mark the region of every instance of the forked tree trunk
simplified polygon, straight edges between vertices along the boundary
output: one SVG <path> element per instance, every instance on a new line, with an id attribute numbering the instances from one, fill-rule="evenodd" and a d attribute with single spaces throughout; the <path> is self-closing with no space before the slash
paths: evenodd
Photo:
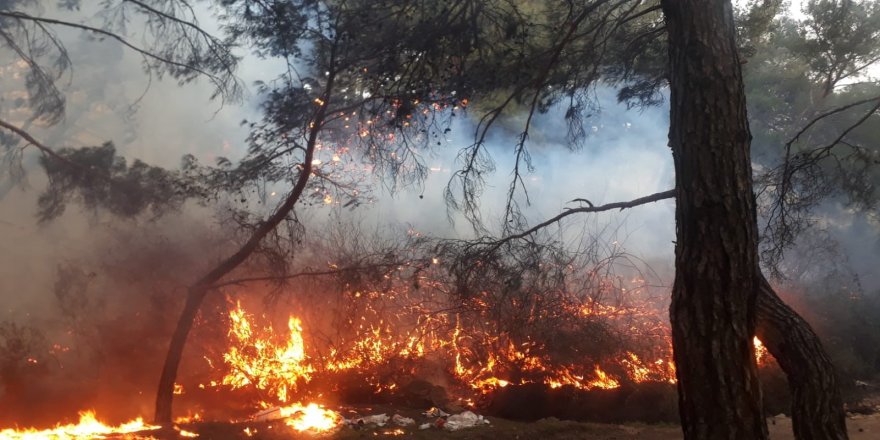
<path id="1" fill-rule="evenodd" d="M 677 195 L 676 212 L 677 234 L 675 265 L 676 272 L 670 309 L 682 428 L 686 439 L 763 439 L 767 437 L 766 423 L 762 409 L 760 388 L 751 340 L 755 329 L 755 306 L 758 290 L 757 220 L 750 157 L 750 140 L 742 78 L 734 37 L 733 15 L 730 0 L 661 0 L 669 41 L 670 121 L 669 142 L 675 165 Z"/>
<path id="2" fill-rule="evenodd" d="M 848 438 L 845 422 L 845 414 L 834 368 L 819 339 L 806 322 L 777 296 L 769 282 L 762 276 L 760 280 L 757 308 L 757 335 L 775 358 L 787 376 L 792 400 L 792 421 L 795 438 L 799 440 L 844 440 Z"/>

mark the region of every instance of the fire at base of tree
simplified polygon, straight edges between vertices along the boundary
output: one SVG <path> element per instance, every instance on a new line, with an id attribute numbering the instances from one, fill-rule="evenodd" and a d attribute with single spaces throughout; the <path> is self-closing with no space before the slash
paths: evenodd
<path id="1" fill-rule="evenodd" d="M 845 440 L 859 414 L 876 410 L 878 294 L 873 264 L 846 258 L 870 253 L 852 235 L 878 236 L 880 85 L 873 76 L 880 53 L 880 4 L 875 0 L 807 0 L 796 18 L 782 1 L 679 0 L 489 1 L 357 0 L 218 1 L 195 5 L 177 0 L 109 0 L 101 2 L 12 0 L 0 3 L 0 203 L 4 204 L 0 243 L 16 251 L 0 265 L 0 290 L 11 305 L 0 323 L 0 419 L 3 437 L 291 437 L 301 434 L 415 435 L 469 429 L 497 437 L 517 429 L 490 417 L 535 421 L 527 430 L 558 427 L 558 418 L 607 422 L 677 422 L 686 439 L 765 438 L 788 411 L 794 437 Z M 539 163 L 561 171 L 562 153 L 601 157 L 604 144 L 626 144 L 619 135 L 649 122 L 643 113 L 621 122 L 601 115 L 611 94 L 625 110 L 669 105 L 655 142 L 669 158 L 663 174 L 650 178 L 629 163 L 651 147 L 629 150 L 621 181 L 605 168 L 590 180 L 585 169 L 557 181 L 537 174 Z M 203 80 L 220 106 L 243 104 L 230 120 L 244 119 L 236 141 L 191 134 L 189 115 L 164 100 L 152 119 L 167 121 L 158 130 L 142 129 L 135 118 L 155 79 L 171 78 L 187 90 Z M 372 207 L 384 194 L 417 189 L 422 200 L 434 173 L 450 173 L 440 195 L 450 221 L 423 233 L 385 217 L 368 233 L 349 212 Z M 644 238 L 667 245 L 644 260 L 625 251 L 612 227 L 574 229 L 573 218 L 609 219 L 610 212 L 645 208 L 665 206 L 668 235 Z M 128 56 L 136 56 L 146 91 L 131 102 L 118 99 L 132 84 Z M 609 185 L 639 190 L 611 202 L 592 203 Z M 488 179 L 499 164 L 511 170 L 498 193 Z M 452 145 L 455 158 L 435 167 L 432 161 Z M 257 74 L 251 96 L 240 71 Z M 161 163 L 149 164 L 137 155 L 147 150 Z M 37 194 L 26 191 L 29 176 L 37 176 Z M 175 125 L 187 126 L 178 135 L 164 136 Z"/>
<path id="2" fill-rule="evenodd" d="M 327 260 L 291 271 L 295 284 L 263 280 L 231 283 L 201 313 L 221 318 L 197 321 L 182 374 L 175 388 L 178 431 L 208 434 L 220 421 L 237 430 L 293 429 L 305 408 L 317 402 L 334 412 L 320 429 L 350 431 L 345 422 L 381 411 L 407 413 L 437 406 L 450 415 L 467 410 L 509 420 L 534 421 L 549 418 L 610 423 L 678 421 L 675 375 L 665 311 L 665 288 L 649 287 L 659 281 L 630 271 L 636 262 L 619 247 L 605 255 L 599 237 L 592 247 L 578 253 L 535 244 L 508 247 L 504 253 L 465 253 L 457 246 L 444 247 L 411 231 L 399 231 L 403 239 L 370 242 L 372 248 L 356 246 L 356 240 L 339 237 L 359 228 L 340 224 L 328 235 L 306 243 Z M 96 433 L 155 430 L 148 425 L 118 426 L 150 402 L 149 390 L 155 378 L 142 368 L 162 357 L 164 337 L 170 330 L 162 304 L 180 300 L 158 294 L 169 281 L 158 275 L 165 266 L 198 267 L 201 254 L 175 255 L 167 244 L 144 237 L 137 247 L 110 251 L 121 276 L 117 279 L 101 279 L 75 265 L 58 267 L 55 294 L 66 325 L 77 330 L 65 335 L 7 323 L 1 329 L 5 348 L 3 405 L 18 410 L 4 414 L 3 423 L 42 427 L 91 407 L 106 424 L 90 422 L 52 428 L 59 432 L 84 432 L 86 424 Z M 785 378 L 757 338 L 754 349 L 765 389 L 765 407 L 769 416 L 789 411 Z M 829 307 L 835 297 L 824 296 L 824 308 L 808 302 L 798 306 L 811 319 L 810 309 L 828 312 L 819 322 L 849 322 L 875 316 L 861 299 L 845 296 L 849 311 Z M 480 282 L 467 281 L 468 290 L 456 288 L 472 274 L 453 262 L 479 256 Z M 848 382 L 878 374 L 858 360 L 851 371 L 841 359 Z M 138 313 L 105 313 L 134 298 L 144 299 Z M 849 406 L 854 410 L 872 390 L 848 388 Z M 846 328 L 817 326 L 827 341 L 835 341 Z M 144 266 L 159 270 L 149 278 L 136 277 Z M 87 266 L 103 264 L 106 253 L 99 251 Z M 327 254 L 328 243 L 350 243 Z M 3 431 L 11 439 L 24 433 L 20 431 Z M 105 376 L 127 378 L 107 384 Z M 122 298 L 107 293 L 127 289 Z M 139 341 L 134 358 L 131 340 Z M 84 381 L 90 370 L 101 372 Z"/>

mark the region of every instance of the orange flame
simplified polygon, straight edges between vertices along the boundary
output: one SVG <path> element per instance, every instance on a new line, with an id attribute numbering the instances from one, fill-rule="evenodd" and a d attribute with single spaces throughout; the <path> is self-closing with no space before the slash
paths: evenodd
<path id="1" fill-rule="evenodd" d="M 305 406 L 299 403 L 280 409 L 282 415 L 287 418 L 286 425 L 291 427 L 295 430 L 301 432 L 307 431 L 312 432 L 325 432 L 333 430 L 342 423 L 342 418 L 340 414 L 334 411 L 326 409 L 315 403 L 311 403 Z"/>
<path id="2" fill-rule="evenodd" d="M 5 429 L 0 432 L 0 438 L 12 440 L 25 439 L 29 440 L 46 439 L 85 439 L 104 438 L 117 434 L 133 434 L 144 431 L 152 431 L 161 427 L 145 424 L 141 418 L 126 423 L 115 427 L 104 424 L 97 419 L 94 411 L 89 410 L 80 413 L 80 418 L 78 424 L 56 425 L 53 429 L 39 430 L 34 428 L 16 429 Z"/>
<path id="3" fill-rule="evenodd" d="M 288 322 L 290 334 L 286 341 L 280 341 L 274 335 L 271 327 L 264 328 L 261 335 L 254 329 L 246 312 L 238 304 L 235 310 L 230 311 L 231 326 L 229 333 L 232 343 L 223 358 L 231 370 L 222 378 L 222 384 L 230 386 L 235 389 L 251 385 L 262 391 L 267 391 L 280 402 L 288 402 L 289 393 L 296 390 L 298 385 L 309 381 L 314 370 L 306 356 L 301 324 L 298 318 L 291 317 Z"/>
<path id="4" fill-rule="evenodd" d="M 753 337 L 753 342 L 757 364 L 760 366 L 766 365 L 769 361 L 768 362 L 768 357 L 769 353 L 768 350 L 761 340 L 757 337 Z"/>

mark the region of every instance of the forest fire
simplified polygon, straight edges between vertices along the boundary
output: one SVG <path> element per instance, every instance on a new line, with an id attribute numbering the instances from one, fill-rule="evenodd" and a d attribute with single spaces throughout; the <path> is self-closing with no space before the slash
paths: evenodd
<path id="1" fill-rule="evenodd" d="M 229 312 L 229 345 L 222 357 L 228 370 L 222 378 L 200 387 L 207 388 L 228 387 L 232 389 L 251 387 L 260 395 L 259 407 L 268 408 L 287 404 L 292 400 L 321 396 L 326 390 L 309 386 L 311 382 L 345 372 L 355 372 L 374 381 L 375 393 L 390 392 L 404 384 L 381 380 L 379 371 L 390 366 L 393 360 L 408 360 L 406 369 L 418 362 L 437 361 L 445 362 L 445 369 L 456 384 L 449 389 L 464 401 L 471 401 L 475 396 L 488 394 L 499 388 L 540 382 L 552 389 L 568 386 L 583 390 L 619 388 L 623 381 L 630 383 L 655 382 L 675 383 L 675 369 L 671 359 L 671 348 L 662 347 L 665 356 L 646 361 L 633 351 L 623 351 L 619 356 L 602 359 L 594 365 L 585 367 L 574 363 L 553 363 L 540 343 L 532 342 L 516 345 L 509 338 L 498 350 L 480 355 L 478 351 L 464 343 L 469 340 L 498 340 L 497 336 L 476 333 L 480 330 L 456 322 L 445 334 L 418 327 L 395 333 L 381 330 L 381 326 L 368 327 L 346 347 L 336 347 L 322 354 L 320 348 L 306 343 L 315 340 L 297 317 L 289 316 L 286 335 L 276 332 L 271 325 L 262 325 L 238 303 Z M 295 404 L 292 411 L 303 411 L 311 421 L 316 406 Z M 756 353 L 760 364 L 766 360 L 766 350 L 756 337 Z M 413 371 L 399 371 L 395 377 L 411 376 Z"/>
<path id="2" fill-rule="evenodd" d="M 271 325 L 262 325 L 238 303 L 229 312 L 228 347 L 222 357 L 228 371 L 221 379 L 205 384 L 200 388 L 225 386 L 234 389 L 250 387 L 257 389 L 261 398 L 259 405 L 264 408 L 287 404 L 293 400 L 321 395 L 325 390 L 308 386 L 319 378 L 347 372 L 355 372 L 372 380 L 376 393 L 392 391 L 404 384 L 381 379 L 384 377 L 412 377 L 414 364 L 428 361 L 441 362 L 455 385 L 450 390 L 463 400 L 470 401 L 477 395 L 484 395 L 508 386 L 535 383 L 543 384 L 553 389 L 568 386 L 583 390 L 619 388 L 622 382 L 632 383 L 653 382 L 675 383 L 675 370 L 668 338 L 659 338 L 658 347 L 650 347 L 658 356 L 646 360 L 634 351 L 624 350 L 590 364 L 554 361 L 541 343 L 530 340 L 516 345 L 511 338 L 487 334 L 477 326 L 464 323 L 457 319 L 442 331 L 436 327 L 420 326 L 391 330 L 384 321 L 364 326 L 343 344 L 328 349 L 306 342 L 317 341 L 297 316 L 288 316 L 287 334 L 275 331 Z M 594 318 L 587 310 L 593 311 L 605 318 L 626 315 L 627 311 L 618 311 L 609 306 L 598 307 L 577 309 L 575 316 Z M 758 338 L 754 338 L 757 362 L 762 366 L 768 362 L 767 350 Z M 393 375 L 379 373 L 393 365 L 401 369 Z M 483 346 L 474 345 L 472 341 L 483 341 Z M 411 321 L 419 324 L 423 319 Z"/>
<path id="3" fill-rule="evenodd" d="M 241 301 L 225 302 L 225 336 L 211 340 L 220 351 L 204 354 L 212 377 L 200 384 L 181 379 L 182 383 L 175 384 L 175 393 L 193 404 L 174 420 L 178 426 L 196 426 L 208 420 L 253 423 L 277 421 L 294 432 L 325 433 L 351 422 L 326 405 L 346 405 L 346 387 L 368 385 L 366 401 L 396 402 L 413 384 L 427 379 L 439 383 L 449 400 L 459 407 L 480 410 L 501 391 L 524 387 L 541 387 L 546 390 L 570 390 L 583 393 L 632 389 L 643 384 L 674 384 L 676 380 L 667 329 L 651 311 L 650 305 L 634 302 L 617 306 L 571 297 L 543 323 L 536 318 L 544 312 L 532 306 L 527 322 L 536 327 L 529 333 L 516 334 L 509 328 L 489 326 L 480 318 L 493 299 L 485 294 L 476 300 L 477 315 L 460 308 L 444 315 L 422 307 L 402 307 L 414 292 L 403 288 L 382 294 L 368 290 L 355 292 L 350 296 L 361 303 L 356 315 L 346 315 L 349 332 L 328 342 L 319 324 L 335 329 L 339 321 L 322 320 L 327 311 L 318 313 L 306 306 L 292 307 L 301 312 L 285 316 L 249 312 Z M 0 432 L 0 438 L 94 438 L 124 434 L 135 438 L 159 427 L 145 424 L 141 419 L 115 427 L 99 422 L 93 412 L 83 413 L 79 423 L 47 429 L 10 429 Z M 543 340 L 540 330 L 555 322 L 560 328 L 617 329 L 621 335 L 642 335 L 641 345 L 629 342 L 561 353 L 549 340 Z M 238 414 L 199 409 L 220 391 L 241 397 Z M 761 366 L 768 361 L 766 347 L 755 337 L 756 358 Z M 429 364 L 438 367 L 442 377 L 424 372 Z M 176 427 L 178 437 L 197 435 Z M 398 307 L 382 306 L 387 300 Z M 247 432 L 254 432 L 255 426 L 246 426 Z M 596 337 L 611 338 L 601 333 Z"/>
<path id="4" fill-rule="evenodd" d="M 56 439 L 60 440 L 67 439 L 83 439 L 106 438 L 112 436 L 128 434 L 143 433 L 159 429 L 159 426 L 147 424 L 140 418 L 118 426 L 111 426 L 99 421 L 93 411 L 85 411 L 80 413 L 80 420 L 75 424 L 58 425 L 53 428 L 41 430 L 31 428 L 21 429 L 8 429 L 0 430 L 0 439 L 35 439 Z"/>

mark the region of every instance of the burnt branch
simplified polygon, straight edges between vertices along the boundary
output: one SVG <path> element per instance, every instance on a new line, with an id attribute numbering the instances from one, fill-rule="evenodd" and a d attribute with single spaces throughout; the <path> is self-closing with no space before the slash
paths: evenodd
<path id="1" fill-rule="evenodd" d="M 25 130 L 1 119 L 0 120 L 0 127 L 4 128 L 14 133 L 18 136 L 26 141 L 27 143 L 23 148 L 29 146 L 33 146 L 46 156 L 58 162 L 82 171 L 87 171 L 82 165 L 72 162 L 67 158 L 60 155 L 52 149 L 46 146 L 37 140 Z"/>
<path id="2" fill-rule="evenodd" d="M 405 263 L 402 262 L 394 262 L 392 263 L 381 263 L 357 266 L 351 266 L 320 271 L 303 271 L 291 274 L 276 276 L 245 277 L 241 278 L 226 280 L 212 285 L 211 288 L 216 289 L 229 286 L 258 282 L 284 282 L 302 278 L 336 276 L 349 274 L 359 272 L 364 272 L 396 268 Z"/>
<path id="3" fill-rule="evenodd" d="M 677 191 L 673 189 L 628 201 L 622 202 L 616 202 L 598 206 L 594 206 L 587 200 L 589 206 L 569 209 L 525 231 L 515 234 L 509 235 L 498 240 L 486 243 L 491 245 L 492 250 L 497 249 L 508 242 L 524 238 L 558 222 L 568 216 L 581 213 L 592 213 L 608 211 L 616 209 L 620 211 L 642 205 L 655 202 L 662 200 L 675 198 Z"/>

